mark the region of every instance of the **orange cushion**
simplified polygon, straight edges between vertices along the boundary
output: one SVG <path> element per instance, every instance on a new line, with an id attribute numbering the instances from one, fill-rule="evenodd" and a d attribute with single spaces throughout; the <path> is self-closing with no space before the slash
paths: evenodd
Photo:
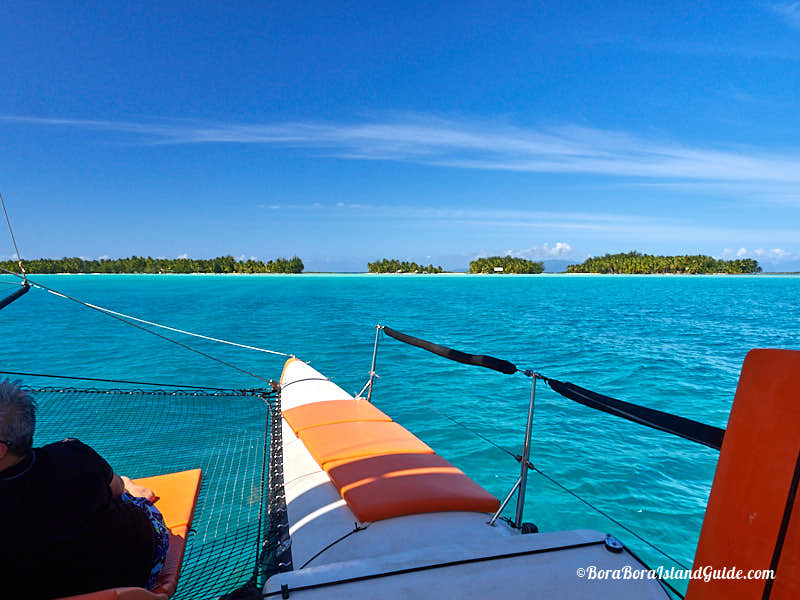
<path id="1" fill-rule="evenodd" d="M 358 421 L 389 421 L 393 420 L 366 400 L 347 399 L 349 400 L 334 400 L 317 402 L 301 405 L 282 412 L 284 418 L 296 434 L 305 429 L 321 425 Z"/>
<path id="2" fill-rule="evenodd" d="M 357 421 L 312 427 L 301 431 L 299 436 L 319 465 L 325 468 L 326 463 L 336 460 L 394 453 L 423 453 L 432 454 L 433 450 L 407 430 L 395 422 L 374 421 Z"/>
<path id="3" fill-rule="evenodd" d="M 167 526 L 171 531 L 168 555 L 153 592 L 163 593 L 170 597 L 177 589 L 178 580 L 186 543 L 186 537 L 191 524 L 199 493 L 202 474 L 200 468 L 181 472 L 134 480 L 136 484 L 151 488 L 157 496 L 155 505 L 161 512 Z"/>
<path id="4" fill-rule="evenodd" d="M 325 466 L 331 479 L 359 521 L 368 522 L 411 514 L 450 511 L 495 512 L 499 506 L 499 501 L 445 459 L 436 454 L 390 454 L 329 462 Z"/>
<path id="5" fill-rule="evenodd" d="M 138 479 L 134 483 L 153 489 L 157 497 L 155 504 L 162 514 L 167 527 L 171 529 L 182 526 L 190 526 L 199 492 L 202 473 L 200 469 L 194 469 L 181 472 Z"/>

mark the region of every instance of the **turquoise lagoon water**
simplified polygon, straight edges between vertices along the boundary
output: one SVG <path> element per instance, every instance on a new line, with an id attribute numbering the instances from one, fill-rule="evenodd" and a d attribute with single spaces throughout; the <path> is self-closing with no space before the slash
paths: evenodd
<path id="1" fill-rule="evenodd" d="M 297 354 L 354 394 L 367 378 L 376 322 L 466 351 L 491 354 L 608 395 L 725 427 L 742 361 L 748 349 L 759 347 L 800 348 L 800 278 L 773 276 L 716 277 L 624 276 L 402 276 L 338 275 L 262 276 L 36 276 L 50 287 L 106 307 L 204 334 Z M 689 565 L 692 561 L 717 458 L 715 451 L 584 408 L 539 387 L 533 433 L 533 459 L 545 471 Z M 445 412 L 514 451 L 521 448 L 529 390 L 528 380 L 454 363 L 383 337 L 379 351 L 374 402 L 500 498 L 516 480 L 516 462 L 434 411 Z M 0 313 L 4 344 L 0 353 L 2 370 L 76 375 L 237 388 L 258 387 L 261 382 L 65 300 L 35 290 Z M 673 564 L 537 475 L 531 477 L 525 518 L 545 530 L 587 527 L 615 533 L 652 564 Z M 170 334 L 200 349 L 269 378 L 279 378 L 284 359 Z M 52 385 L 53 381 L 28 378 L 27 383 Z"/>

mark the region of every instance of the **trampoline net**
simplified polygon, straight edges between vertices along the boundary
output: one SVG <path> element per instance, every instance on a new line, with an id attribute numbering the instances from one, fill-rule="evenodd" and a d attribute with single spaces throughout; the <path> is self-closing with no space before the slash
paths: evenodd
<path id="1" fill-rule="evenodd" d="M 39 405 L 35 445 L 39 446 L 69 437 L 76 438 L 91 446 L 108 461 L 117 473 L 136 478 L 202 467 L 203 479 L 175 600 L 216 599 L 258 576 L 258 554 L 260 549 L 266 469 L 268 457 L 269 407 L 265 390 L 211 392 L 174 391 L 106 390 L 39 388 L 31 390 Z"/>

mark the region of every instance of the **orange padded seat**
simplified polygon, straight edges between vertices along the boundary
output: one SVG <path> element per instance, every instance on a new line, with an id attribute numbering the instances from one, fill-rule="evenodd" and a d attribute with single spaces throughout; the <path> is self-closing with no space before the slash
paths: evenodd
<path id="1" fill-rule="evenodd" d="M 322 469 L 328 472 L 330 479 L 359 521 L 370 522 L 406 515 L 446 511 L 493 512 L 499 508 L 499 501 L 446 460 L 434 454 L 431 448 L 363 398 L 314 402 L 282 411 L 283 417 Z"/>
<path id="2" fill-rule="evenodd" d="M 155 504 L 161 512 L 170 531 L 170 539 L 168 555 L 154 592 L 172 596 L 176 590 L 186 543 L 186 537 L 192 521 L 199 493 L 202 474 L 200 469 L 186 471 L 135 480 L 139 484 L 152 489 L 158 498 Z"/>
<path id="3" fill-rule="evenodd" d="M 153 490 L 157 497 L 155 504 L 164 518 L 166 526 L 171 529 L 183 526 L 190 526 L 199 492 L 202 473 L 201 469 L 194 469 L 181 472 L 137 479 L 133 482 Z"/>
<path id="4" fill-rule="evenodd" d="M 373 421 L 357 421 L 312 427 L 301 431 L 299 436 L 319 465 L 324 468 L 328 462 L 358 457 L 400 453 L 413 454 L 433 454 L 433 450 L 407 430 L 395 422 Z"/>
<path id="5" fill-rule="evenodd" d="M 284 418 L 296 434 L 305 429 L 322 425 L 358 421 L 389 421 L 393 420 L 369 402 L 363 399 L 350 399 L 346 400 L 332 400 L 309 403 L 285 410 L 282 414 Z"/>
<path id="6" fill-rule="evenodd" d="M 793 482 L 800 473 L 800 352 L 788 350 L 762 350 L 750 351 L 745 359 L 718 462 L 695 557 L 694 567 L 731 568 L 742 569 L 746 577 L 748 570 L 770 570 L 776 557 L 775 577 L 769 594 L 765 579 L 691 579 L 687 592 L 687 600 L 768 598 L 772 600 L 792 600 L 800 598 L 800 494 L 791 497 Z"/>
<path id="7" fill-rule="evenodd" d="M 352 511 L 361 522 L 371 522 L 405 515 L 445 511 L 494 512 L 499 508 L 499 501 L 445 459 L 436 454 L 390 454 L 329 462 L 325 466 L 331 479 Z"/>
<path id="8" fill-rule="evenodd" d="M 191 525 L 198 497 L 202 475 L 201 468 L 187 471 L 133 480 L 138 484 L 152 489 L 157 497 L 155 504 L 162 514 L 170 533 L 170 537 L 168 554 L 155 588 L 151 591 L 140 588 L 117 588 L 99 591 L 61 599 L 62 600 L 166 600 L 175 594 L 185 549 L 187 533 Z"/>

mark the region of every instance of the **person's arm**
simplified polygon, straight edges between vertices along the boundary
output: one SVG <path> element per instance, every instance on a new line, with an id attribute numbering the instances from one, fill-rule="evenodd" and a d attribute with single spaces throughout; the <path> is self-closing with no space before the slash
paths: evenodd
<path id="1" fill-rule="evenodd" d="M 135 497 L 140 497 L 155 501 L 156 497 L 151 489 L 136 484 L 127 477 L 116 474 L 108 462 L 99 455 L 94 449 L 74 438 L 68 438 L 58 443 L 63 451 L 70 453 L 70 462 L 80 466 L 80 471 L 87 486 L 93 489 L 95 485 L 108 486 L 112 498 L 119 498 L 125 491 Z"/>
<path id="2" fill-rule="evenodd" d="M 113 498 L 117 498 L 121 496 L 123 492 L 127 492 L 132 496 L 146 498 L 149 500 L 154 501 L 156 497 L 152 490 L 134 483 L 130 478 L 114 473 L 111 480 L 110 485 L 111 494 Z"/>
<path id="3" fill-rule="evenodd" d="M 124 482 L 123 482 L 121 477 L 114 472 L 109 486 L 111 491 L 112 498 L 119 498 L 125 490 Z"/>

